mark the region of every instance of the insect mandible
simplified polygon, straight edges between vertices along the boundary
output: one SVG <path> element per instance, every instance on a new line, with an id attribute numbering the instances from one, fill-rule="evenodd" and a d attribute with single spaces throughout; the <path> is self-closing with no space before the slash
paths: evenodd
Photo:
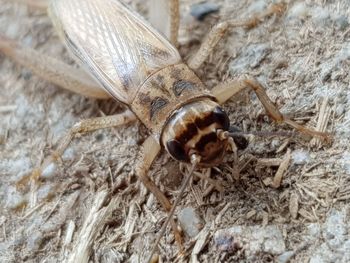
<path id="1" fill-rule="evenodd" d="M 254 91 L 268 113 L 275 121 L 284 122 L 301 131 L 313 136 L 326 137 L 326 134 L 305 128 L 283 115 L 270 100 L 261 85 L 252 78 L 231 81 L 208 90 L 194 72 L 200 67 L 228 29 L 240 26 L 251 26 L 263 18 L 280 12 L 281 6 L 277 5 L 272 6 L 262 14 L 246 21 L 240 22 L 229 20 L 220 23 L 213 27 L 196 54 L 185 64 L 176 48 L 177 34 L 179 25 L 178 0 L 168 2 L 171 9 L 170 29 L 168 35 L 169 40 L 154 28 L 150 24 L 124 4 L 116 0 L 51 0 L 49 10 L 50 16 L 61 38 L 80 63 L 92 77 L 80 69 L 76 69 L 56 60 L 42 56 L 4 37 L 0 37 L 0 50 L 21 64 L 29 68 L 43 78 L 67 89 L 93 98 L 106 98 L 111 97 L 129 107 L 123 114 L 84 120 L 74 126 L 60 141 L 53 155 L 45 159 L 42 166 L 34 171 L 33 176 L 37 177 L 62 154 L 76 134 L 89 132 L 98 129 L 123 125 L 138 119 L 146 126 L 150 133 L 140 149 L 135 171 L 142 182 L 156 197 L 165 210 L 169 211 L 172 207 L 168 199 L 147 175 L 153 161 L 163 147 L 177 161 L 195 164 L 199 167 L 212 167 L 221 163 L 223 157 L 228 150 L 235 150 L 235 141 L 229 134 L 230 122 L 227 115 L 220 105 L 241 91 L 247 88 Z"/>

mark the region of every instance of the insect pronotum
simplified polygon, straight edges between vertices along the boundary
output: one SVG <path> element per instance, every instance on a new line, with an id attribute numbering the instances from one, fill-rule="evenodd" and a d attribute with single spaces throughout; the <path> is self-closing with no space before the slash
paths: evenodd
<path id="1" fill-rule="evenodd" d="M 155 29 L 146 21 L 124 4 L 116 0 L 50 0 L 49 14 L 61 38 L 80 63 L 93 78 L 80 69 L 76 69 L 20 45 L 4 37 L 0 37 L 0 51 L 27 67 L 43 78 L 72 91 L 95 98 L 112 98 L 127 105 L 129 109 L 122 114 L 85 120 L 75 125 L 60 141 L 53 155 L 45 159 L 41 167 L 33 171 L 33 177 L 37 178 L 62 154 L 76 134 L 103 128 L 122 125 L 138 119 L 146 126 L 150 133 L 140 149 L 135 171 L 142 182 L 156 197 L 167 212 L 172 208 L 170 201 L 157 187 L 147 174 L 152 162 L 163 147 L 175 160 L 193 164 L 199 167 L 212 167 L 218 165 L 228 150 L 236 151 L 235 138 L 229 135 L 230 120 L 220 105 L 245 88 L 254 91 L 268 113 L 275 121 L 284 122 L 304 133 L 325 138 L 327 134 L 307 129 L 281 114 L 267 96 L 262 86 L 254 79 L 233 80 L 208 90 L 193 71 L 199 68 L 228 29 L 239 26 L 251 26 L 265 17 L 281 12 L 282 6 L 274 5 L 261 14 L 247 21 L 239 22 L 229 20 L 220 23 L 212 29 L 196 54 L 185 64 L 175 47 L 179 23 L 178 14 L 178 0 L 171 0 L 168 4 L 170 11 L 169 40 Z M 180 239 L 176 224 L 171 222 L 176 238 Z"/>

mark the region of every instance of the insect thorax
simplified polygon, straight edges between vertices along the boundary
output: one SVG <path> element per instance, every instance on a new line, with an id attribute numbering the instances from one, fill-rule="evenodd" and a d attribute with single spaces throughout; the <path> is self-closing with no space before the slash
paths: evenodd
<path id="1" fill-rule="evenodd" d="M 215 165 L 220 162 L 224 153 L 227 149 L 227 140 L 220 140 L 218 137 L 218 130 L 228 130 L 229 126 L 229 120 L 226 114 L 210 94 L 196 75 L 184 64 L 179 64 L 170 66 L 159 71 L 150 77 L 146 81 L 139 90 L 131 106 L 131 108 L 139 118 L 153 134 L 157 136 L 160 142 L 171 155 L 174 158 L 180 161 L 188 162 L 191 154 L 195 153 L 200 156 L 203 161 L 208 163 L 202 163 L 202 165 L 209 166 Z"/>
<path id="2" fill-rule="evenodd" d="M 212 98 L 208 90 L 205 89 L 204 86 L 198 77 L 184 64 L 175 64 L 167 67 L 157 72 L 148 78 L 140 88 L 130 106 L 132 110 L 150 131 L 159 138 L 165 124 L 173 113 L 189 102 L 206 98 Z"/>

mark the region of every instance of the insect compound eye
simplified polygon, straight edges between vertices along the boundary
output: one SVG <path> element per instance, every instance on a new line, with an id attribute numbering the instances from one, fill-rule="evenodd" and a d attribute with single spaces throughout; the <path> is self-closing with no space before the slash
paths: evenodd
<path id="1" fill-rule="evenodd" d="M 249 144 L 247 139 L 243 136 L 239 135 L 232 136 L 232 137 L 235 143 L 238 148 L 238 149 L 243 150 L 247 148 L 248 144 Z M 236 132 L 241 132 L 241 130 L 236 126 L 230 126 L 229 128 L 229 132 L 233 133 Z"/>
<path id="2" fill-rule="evenodd" d="M 174 139 L 167 141 L 167 148 L 169 152 L 176 160 L 183 161 L 188 161 L 189 158 L 188 157 L 184 149 L 180 143 L 180 142 Z"/>
<path id="3" fill-rule="evenodd" d="M 222 125 L 223 129 L 227 131 L 228 130 L 230 125 L 230 121 L 225 111 L 221 108 L 217 106 L 217 107 L 214 108 L 213 112 L 215 121 L 220 124 Z"/>

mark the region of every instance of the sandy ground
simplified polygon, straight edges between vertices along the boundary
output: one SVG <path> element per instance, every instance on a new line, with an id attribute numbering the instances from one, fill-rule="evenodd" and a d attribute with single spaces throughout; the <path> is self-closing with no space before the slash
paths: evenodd
<path id="1" fill-rule="evenodd" d="M 273 16 L 252 29 L 235 29 L 219 45 L 202 68 L 197 72 L 209 89 L 223 80 L 248 74 L 256 77 L 265 85 L 269 95 L 282 111 L 303 124 L 333 133 L 333 143 L 327 144 L 301 137 L 249 136 L 250 144 L 246 150 L 239 152 L 239 163 L 233 163 L 233 156 L 228 155 L 220 167 L 197 172 L 217 181 L 213 183 L 195 177 L 188 189 L 175 215 L 184 231 L 185 249 L 183 258 L 179 256 L 172 232 L 168 230 L 160 245 L 160 259 L 164 262 L 184 261 L 201 262 L 350 262 L 349 188 L 350 164 L 349 134 L 350 122 L 350 78 L 348 73 L 350 69 L 350 9 L 347 0 L 331 1 L 289 1 L 286 12 L 280 17 Z M 77 138 L 66 151 L 56 170 L 51 171 L 42 178 L 38 186 L 16 185 L 50 154 L 58 138 L 75 123 L 85 118 L 107 115 L 123 111 L 124 107 L 113 101 L 97 101 L 74 94 L 41 80 L 26 69 L 1 56 L 0 65 L 0 262 L 120 262 L 144 262 L 166 216 L 157 201 L 140 184 L 134 174 L 135 157 L 148 133 L 143 126 L 135 123 L 119 129 L 106 129 Z M 50 21 L 43 12 L 32 10 L 22 5 L 2 1 L 0 7 L 0 32 L 28 46 L 69 63 L 74 63 L 52 29 Z M 265 9 L 269 3 L 265 1 L 211 1 L 220 5 L 220 12 L 211 15 L 201 22 L 195 21 L 189 13 L 192 1 L 182 1 L 182 21 L 180 33 L 180 51 L 185 60 L 195 52 L 210 27 L 221 20 L 246 18 Z M 289 126 L 273 124 L 267 117 L 255 96 L 245 93 L 224 105 L 232 122 L 246 131 L 273 131 L 290 130 Z M 150 174 L 171 200 L 176 198 L 185 169 L 164 153 L 156 160 Z M 145 10 L 139 3 L 132 4 Z"/>

